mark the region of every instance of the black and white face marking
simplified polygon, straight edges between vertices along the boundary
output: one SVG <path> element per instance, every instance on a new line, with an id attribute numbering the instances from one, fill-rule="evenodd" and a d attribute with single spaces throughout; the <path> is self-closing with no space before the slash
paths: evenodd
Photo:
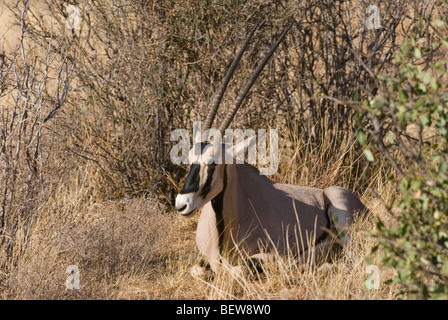
<path id="1" fill-rule="evenodd" d="M 197 192 L 199 190 L 200 174 L 200 164 L 191 164 L 189 172 L 186 179 L 183 187 L 180 192 L 180 194 L 185 194 L 193 192 Z"/>
<path id="2" fill-rule="evenodd" d="M 189 172 L 187 176 L 183 187 L 176 198 L 175 208 L 180 213 L 186 217 L 192 217 L 196 211 L 222 191 L 223 185 L 222 178 L 223 164 L 216 164 L 211 161 L 213 158 L 213 147 L 203 144 L 201 147 L 201 156 L 195 155 L 194 153 L 194 149 L 191 150 L 189 158 L 191 163 Z M 197 161 L 199 159 L 202 161 Z"/>

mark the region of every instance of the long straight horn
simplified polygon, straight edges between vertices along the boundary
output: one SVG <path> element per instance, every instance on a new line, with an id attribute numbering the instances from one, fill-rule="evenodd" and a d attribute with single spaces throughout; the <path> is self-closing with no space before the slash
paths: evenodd
<path id="1" fill-rule="evenodd" d="M 235 70 L 237 65 L 241 58 L 248 45 L 250 40 L 261 22 L 261 18 L 253 28 L 249 34 L 243 45 L 232 63 L 215 95 L 210 105 L 210 109 L 205 121 L 204 131 L 210 129 L 217 112 L 218 107 L 221 101 L 226 89 L 229 82 Z"/>
<path id="2" fill-rule="evenodd" d="M 291 23 L 282 33 L 279 38 L 274 44 L 266 55 L 257 67 L 256 69 L 243 88 L 242 88 L 234 102 L 233 106 L 221 124 L 219 128 L 221 135 L 224 135 L 225 130 L 227 129 L 245 98 L 248 92 L 267 63 L 272 55 L 284 38 L 291 27 L 292 27 L 293 23 Z"/>

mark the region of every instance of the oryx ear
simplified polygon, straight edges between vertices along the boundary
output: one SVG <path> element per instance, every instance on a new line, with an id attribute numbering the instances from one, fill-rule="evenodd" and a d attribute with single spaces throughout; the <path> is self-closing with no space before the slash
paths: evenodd
<path id="1" fill-rule="evenodd" d="M 233 163 L 233 159 L 236 159 L 236 164 L 240 164 L 244 163 L 244 159 L 245 151 L 248 150 L 248 159 L 250 159 L 249 163 L 252 163 L 252 159 L 256 158 L 256 153 L 255 155 L 256 149 L 256 135 L 254 135 L 250 137 L 243 140 L 239 142 L 235 145 L 228 149 L 226 153 L 226 163 Z M 231 162 L 228 162 L 228 159 L 231 159 Z"/>

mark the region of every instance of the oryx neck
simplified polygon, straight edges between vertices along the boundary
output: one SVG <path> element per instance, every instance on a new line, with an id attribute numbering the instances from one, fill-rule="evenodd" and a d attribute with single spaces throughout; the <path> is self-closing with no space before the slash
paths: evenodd
<path id="1" fill-rule="evenodd" d="M 219 237 L 219 249 L 220 253 L 222 252 L 224 229 L 225 229 L 223 213 L 224 199 L 225 194 L 227 185 L 227 165 L 224 165 L 223 176 L 223 188 L 221 192 L 214 198 L 211 201 L 212 206 L 215 213 L 218 233 Z"/>

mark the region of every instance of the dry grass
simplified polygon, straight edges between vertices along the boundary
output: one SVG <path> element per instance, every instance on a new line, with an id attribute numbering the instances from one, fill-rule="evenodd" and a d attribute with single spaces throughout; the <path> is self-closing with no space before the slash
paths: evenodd
<path id="1" fill-rule="evenodd" d="M 376 241 L 365 233 L 374 231 L 373 218 L 379 217 L 388 224 L 393 222 L 379 200 L 367 192 L 362 196 L 362 200 L 371 211 L 371 217 L 362 221 L 357 221 L 353 226 L 351 242 L 354 257 L 351 261 L 345 253 L 338 257 L 330 264 L 315 267 L 300 264 L 286 257 L 280 258 L 265 265 L 265 272 L 257 277 L 244 275 L 231 266 L 225 266 L 210 280 L 194 278 L 189 271 L 200 260 L 195 245 L 195 231 L 199 214 L 193 219 L 184 219 L 154 199 L 135 198 L 119 200 L 99 201 L 89 196 L 89 181 L 81 174 L 72 174 L 71 179 L 59 186 L 35 224 L 28 248 L 11 274 L 0 283 L 0 298 L 5 299 L 395 299 L 395 287 L 383 284 L 392 275 L 389 271 L 381 269 L 381 283 L 379 289 L 367 289 L 364 284 L 368 276 L 365 258 Z M 68 290 L 64 284 L 68 276 L 64 270 L 70 265 L 78 265 L 80 272 L 80 289 Z M 384 200 L 388 201 L 393 193 L 386 185 L 381 191 Z"/>
<path id="2" fill-rule="evenodd" d="M 355 223 L 351 240 L 354 256 L 353 262 L 344 253 L 333 262 L 319 267 L 302 266 L 295 261 L 285 258 L 270 262 L 265 267 L 265 272 L 256 280 L 235 272 L 233 268 L 226 266 L 211 280 L 193 278 L 189 271 L 199 260 L 194 241 L 196 221 L 185 219 L 173 213 L 169 214 L 159 208 L 154 200 L 135 199 L 92 204 L 81 213 L 72 205 L 59 206 L 59 211 L 48 212 L 36 225 L 30 247 L 13 272 L 1 286 L 0 297 L 4 299 L 395 299 L 395 287 L 383 284 L 391 275 L 390 271 L 381 269 L 380 288 L 368 290 L 365 285 L 368 276 L 365 259 L 376 241 L 366 236 L 366 231 L 374 231 L 371 218 Z M 64 270 L 70 265 L 77 265 L 80 270 L 80 290 L 68 290 L 65 286 L 67 275 Z M 387 213 L 376 200 L 363 197 L 363 201 L 372 209 L 372 215 L 388 220 Z"/>
<path id="3" fill-rule="evenodd" d="M 367 191 L 360 198 L 371 211 L 370 218 L 354 223 L 351 241 L 354 259 L 350 260 L 344 252 L 330 264 L 314 267 L 283 257 L 264 265 L 265 273 L 257 277 L 248 277 L 238 272 L 231 266 L 225 265 L 212 279 L 206 280 L 193 277 L 190 273 L 191 268 L 198 263 L 200 258 L 195 243 L 195 233 L 199 214 L 191 219 L 185 219 L 154 198 L 132 198 L 117 200 L 105 200 L 94 196 L 95 182 L 90 179 L 88 166 L 93 164 L 85 163 L 66 175 L 37 217 L 28 246 L 15 267 L 8 275 L 2 273 L 0 284 L 0 298 L 5 299 L 395 299 L 395 287 L 383 284 L 392 275 L 389 271 L 381 269 L 380 288 L 368 290 L 365 285 L 368 276 L 365 258 L 376 241 L 368 236 L 367 232 L 374 232 L 373 218 L 379 217 L 390 226 L 393 222 L 382 202 L 388 202 L 394 192 L 387 184 L 378 188 L 382 201 Z M 297 140 L 288 148 L 282 150 L 279 172 L 275 177 L 277 181 L 316 186 L 325 186 L 344 180 L 339 178 L 346 175 L 349 169 L 343 160 L 328 164 L 305 152 L 304 141 Z M 65 271 L 69 265 L 78 265 L 80 272 L 80 289 L 69 290 L 64 283 L 69 275 Z"/>

